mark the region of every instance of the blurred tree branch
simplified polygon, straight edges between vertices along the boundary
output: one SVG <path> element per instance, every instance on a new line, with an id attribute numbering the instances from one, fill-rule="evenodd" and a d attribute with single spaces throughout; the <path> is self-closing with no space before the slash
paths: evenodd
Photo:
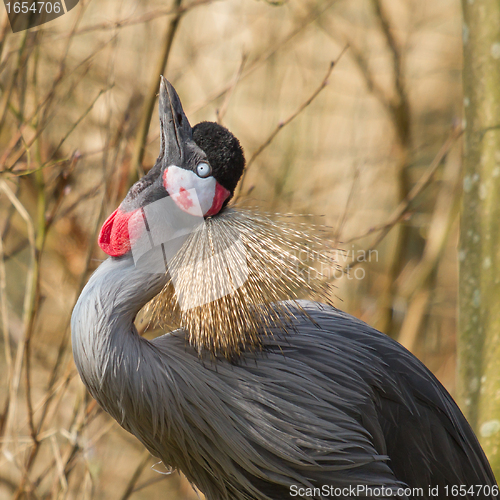
<path id="1" fill-rule="evenodd" d="M 349 32 L 342 30 L 342 39 L 350 45 L 353 58 L 357 65 L 368 89 L 382 105 L 392 123 L 392 127 L 395 135 L 395 147 L 397 202 L 400 206 L 409 195 L 411 188 L 411 182 L 409 173 L 412 139 L 411 129 L 412 111 L 406 85 L 405 46 L 397 41 L 393 33 L 393 24 L 390 20 L 386 5 L 388 0 L 370 0 L 373 9 L 375 20 L 383 37 L 392 61 L 392 71 L 394 96 L 379 82 L 369 64 L 369 52 L 361 49 L 359 44 Z M 393 307 L 399 292 L 396 285 L 397 279 L 408 260 L 408 252 L 412 235 L 410 226 L 405 225 L 399 225 L 397 234 L 392 259 L 382 292 L 379 297 L 380 307 L 380 316 L 376 327 L 393 337 L 397 336 L 397 327 L 393 320 Z"/>
<path id="2" fill-rule="evenodd" d="M 497 120 L 500 115 L 500 3 L 496 0 L 485 0 L 479 3 L 462 0 L 464 20 L 463 30 L 464 58 L 463 80 L 466 127 L 465 135 L 464 184 L 460 238 L 459 265 L 459 385 L 462 408 L 471 425 L 475 429 L 495 474 L 500 476 L 500 397 L 500 372 L 497 367 L 500 356 L 500 255 L 498 250 L 500 245 L 500 204 L 498 200 L 500 189 L 500 131 Z"/>
<path id="3" fill-rule="evenodd" d="M 320 18 L 337 0 L 329 0 L 318 10 L 314 9 L 303 18 L 300 23 L 283 38 L 274 45 L 251 59 L 239 76 L 238 82 L 249 76 L 266 62 L 272 58 L 277 52 L 289 43 L 305 30 L 309 26 Z M 222 97 L 234 87 L 232 81 L 211 93 L 208 97 L 201 102 L 194 105 L 188 110 L 189 114 L 198 112 L 210 103 L 217 99 Z M 343 43 L 344 46 L 349 44 Z"/>
<path id="4" fill-rule="evenodd" d="M 131 496 L 135 490 L 135 487 L 142 473 L 146 467 L 151 461 L 151 454 L 147 451 L 143 451 L 142 457 L 137 466 L 128 483 L 122 495 L 120 500 L 128 500 Z"/>
<path id="5" fill-rule="evenodd" d="M 419 180 L 413 187 L 406 197 L 398 206 L 386 222 L 380 225 L 371 228 L 366 232 L 360 235 L 345 241 L 344 244 L 347 244 L 359 239 L 364 238 L 376 232 L 382 231 L 382 235 L 377 238 L 376 242 L 372 247 L 377 246 L 393 227 L 407 216 L 414 201 L 431 182 L 435 173 L 442 163 L 449 151 L 455 144 L 459 137 L 463 134 L 463 130 L 459 127 L 455 127 L 448 138 L 442 146 L 426 171 Z"/>
<path id="6" fill-rule="evenodd" d="M 173 8 L 164 8 L 154 10 L 136 18 L 128 18 L 116 21 L 100 23 L 84 27 L 74 33 L 78 35 L 96 31 L 114 30 L 135 25 L 149 22 L 162 17 L 174 15 L 174 19 L 180 17 L 194 8 L 204 5 L 213 3 L 220 0 L 196 0 L 185 6 L 181 6 L 180 2 L 176 2 Z"/>
<path id="7" fill-rule="evenodd" d="M 461 152 L 460 141 L 459 146 L 455 145 L 447 155 L 439 191 L 429 227 L 425 247 L 421 259 L 404 281 L 400 275 L 398 285 L 402 297 L 409 306 L 398 337 L 398 341 L 411 351 L 415 349 L 418 337 L 422 330 L 421 326 L 424 322 L 424 317 L 428 309 L 438 266 L 449 239 L 450 233 L 458 215 L 461 198 Z"/>
<path id="8" fill-rule="evenodd" d="M 182 0 L 174 0 L 174 7 L 175 15 L 169 22 L 166 31 L 162 48 L 154 68 L 150 81 L 143 106 L 143 109 L 136 136 L 131 164 L 130 179 L 130 185 L 144 174 L 142 163 L 145 151 L 145 147 L 150 126 L 151 119 L 158 91 L 160 75 L 164 74 L 175 34 L 182 16 L 185 11 L 180 10 Z"/>
<path id="9" fill-rule="evenodd" d="M 252 164 L 263 151 L 267 148 L 282 129 L 290 123 L 307 108 L 328 84 L 328 80 L 335 66 L 342 57 L 348 48 L 348 46 L 345 46 L 335 61 L 331 62 L 325 76 L 320 84 L 308 98 L 286 119 L 278 123 L 277 125 L 269 135 L 253 153 L 248 161 L 237 190 L 235 194 L 235 200 L 239 197 L 242 192 L 246 176 Z"/>
<path id="10" fill-rule="evenodd" d="M 368 236 L 376 232 L 380 232 L 376 239 L 364 253 L 367 254 L 377 248 L 378 246 L 395 226 L 410 214 L 411 207 L 414 201 L 425 189 L 429 185 L 438 169 L 446 157 L 448 153 L 462 134 L 463 130 L 459 127 L 455 127 L 448 138 L 442 146 L 434 159 L 424 174 L 414 186 L 408 195 L 399 205 L 385 223 L 369 229 L 367 232 L 343 242 L 343 244 L 348 244 L 354 241 Z M 350 273 L 348 272 L 361 263 L 359 260 L 354 260 L 346 265 L 341 275 Z"/>
<path id="11" fill-rule="evenodd" d="M 248 56 L 247 54 L 243 54 L 240 65 L 231 83 L 229 89 L 226 93 L 222 105 L 216 111 L 217 123 L 222 124 L 225 115 L 228 109 L 229 103 L 233 94 L 233 93 L 241 78 Z"/>

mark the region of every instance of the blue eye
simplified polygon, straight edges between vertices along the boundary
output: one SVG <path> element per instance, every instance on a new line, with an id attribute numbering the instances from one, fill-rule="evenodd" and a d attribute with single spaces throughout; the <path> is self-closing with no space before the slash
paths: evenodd
<path id="1" fill-rule="evenodd" d="M 211 168 L 209 164 L 202 162 L 197 165 L 196 170 L 197 175 L 202 178 L 208 177 L 211 173 Z"/>

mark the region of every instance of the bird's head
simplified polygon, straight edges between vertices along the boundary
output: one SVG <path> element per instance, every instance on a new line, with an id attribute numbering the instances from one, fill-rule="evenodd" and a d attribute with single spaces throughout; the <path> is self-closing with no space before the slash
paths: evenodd
<path id="1" fill-rule="evenodd" d="M 159 104 L 161 147 L 160 153 L 154 167 L 143 177 L 131 187 L 126 197 L 115 212 L 110 215 L 102 227 L 99 236 L 99 245 L 104 252 L 111 256 L 122 256 L 131 250 L 129 231 L 130 223 L 141 214 L 141 210 L 148 205 L 170 195 L 176 206 L 184 212 L 196 216 L 210 217 L 218 214 L 231 198 L 245 166 L 243 151 L 237 138 L 224 127 L 216 123 L 202 122 L 192 128 L 183 110 L 178 94 L 170 83 L 161 76 Z"/>

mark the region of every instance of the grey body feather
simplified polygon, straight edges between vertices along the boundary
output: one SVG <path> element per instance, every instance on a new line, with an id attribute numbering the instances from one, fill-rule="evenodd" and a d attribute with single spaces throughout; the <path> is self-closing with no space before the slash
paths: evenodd
<path id="1" fill-rule="evenodd" d="M 293 330 L 285 338 L 278 332 L 263 339 L 264 352 L 244 353 L 238 362 L 200 360 L 197 352 L 186 344 L 184 332 L 175 330 L 149 342 L 138 335 L 133 322 L 139 309 L 162 289 L 167 278 L 157 274 L 146 274 L 136 269 L 130 256 L 107 259 L 96 271 L 80 296 L 72 316 L 72 336 L 75 361 L 85 385 L 102 407 L 167 465 L 181 470 L 210 500 L 231 499 L 276 500 L 290 497 L 290 485 L 309 487 L 364 485 L 390 487 L 394 499 L 400 486 L 423 487 L 424 498 L 428 497 L 428 485 L 496 484 L 488 463 L 470 427 L 449 394 L 423 365 L 400 345 L 358 320 L 333 308 L 310 302 L 300 303 L 313 320 L 298 315 Z M 324 498 L 316 492 L 303 498 Z"/>

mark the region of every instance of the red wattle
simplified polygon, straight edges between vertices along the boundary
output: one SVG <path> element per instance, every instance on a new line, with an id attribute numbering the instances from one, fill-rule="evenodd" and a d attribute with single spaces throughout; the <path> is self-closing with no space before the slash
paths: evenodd
<path id="1" fill-rule="evenodd" d="M 209 216 L 216 215 L 221 210 L 222 206 L 226 200 L 232 193 L 217 182 L 216 184 L 215 192 L 212 205 L 210 209 L 203 216 Z"/>
<path id="2" fill-rule="evenodd" d="M 101 249 L 107 254 L 114 257 L 122 256 L 128 252 L 131 248 L 128 224 L 129 226 L 129 221 L 136 211 L 126 213 L 117 208 L 107 219 L 104 223 L 99 234 L 98 243 Z"/>

